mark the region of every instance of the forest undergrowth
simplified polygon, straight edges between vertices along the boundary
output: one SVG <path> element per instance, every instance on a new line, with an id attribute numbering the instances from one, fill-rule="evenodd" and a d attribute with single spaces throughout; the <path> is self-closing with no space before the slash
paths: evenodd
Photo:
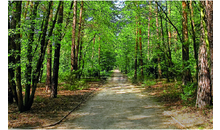
<path id="1" fill-rule="evenodd" d="M 204 108 L 199 108 L 195 107 L 196 97 L 194 96 L 190 96 L 186 97 L 182 96 L 183 90 L 181 86 L 181 82 L 168 82 L 167 83 L 165 79 L 157 80 L 147 80 L 142 83 L 141 86 L 145 88 L 145 91 L 149 93 L 155 100 L 155 101 L 163 103 L 164 106 L 166 111 L 164 113 L 165 115 L 172 116 L 184 126 L 188 129 L 213 129 L 213 106 L 207 106 Z M 192 93 L 192 95 L 196 95 L 194 94 Z"/>
<path id="2" fill-rule="evenodd" d="M 35 127 L 48 125 L 54 123 L 58 121 L 67 114 L 71 110 L 75 107 L 89 94 L 95 91 L 98 91 L 100 86 L 102 85 L 102 82 L 96 82 L 94 81 L 90 82 L 86 81 L 82 81 L 78 83 L 81 84 L 83 82 L 83 86 L 78 88 L 79 89 L 71 89 L 71 86 L 75 86 L 71 85 L 64 82 L 59 83 L 58 87 L 59 89 L 57 98 L 50 98 L 50 93 L 45 92 L 45 83 L 42 83 L 38 84 L 38 89 L 37 87 L 35 98 L 35 102 L 34 102 L 31 110 L 21 113 L 18 110 L 16 103 L 10 104 L 8 106 L 8 128 L 20 128 Z M 76 87 L 78 85 L 76 84 L 75 84 Z"/>

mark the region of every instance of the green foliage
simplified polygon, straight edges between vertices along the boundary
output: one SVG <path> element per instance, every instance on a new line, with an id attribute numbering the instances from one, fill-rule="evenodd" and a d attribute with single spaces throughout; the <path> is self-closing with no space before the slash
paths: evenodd
<path id="1" fill-rule="evenodd" d="M 156 84 L 156 82 L 152 80 L 144 80 L 142 86 L 150 87 L 151 86 Z"/>
<path id="2" fill-rule="evenodd" d="M 181 94 L 181 98 L 185 101 L 187 101 L 188 98 L 193 98 L 191 97 L 195 96 L 197 85 L 196 83 L 192 83 L 185 86 L 181 86 L 183 87 L 183 93 Z"/>

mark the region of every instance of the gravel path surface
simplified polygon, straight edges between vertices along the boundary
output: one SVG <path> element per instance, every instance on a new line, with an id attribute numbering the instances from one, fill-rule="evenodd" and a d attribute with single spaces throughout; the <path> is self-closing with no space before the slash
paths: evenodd
<path id="1" fill-rule="evenodd" d="M 120 128 L 129 129 L 173 129 L 177 128 L 171 117 L 165 116 L 163 114 L 164 110 L 161 104 L 154 101 L 148 94 L 148 93 L 143 91 L 144 88 L 139 87 L 131 84 L 127 82 L 127 78 L 117 70 L 115 70 L 112 76 L 108 79 L 108 83 L 104 86 L 102 90 L 83 105 L 77 110 L 70 115 L 65 121 L 58 125 L 52 128 L 61 129 L 122 129 Z"/>

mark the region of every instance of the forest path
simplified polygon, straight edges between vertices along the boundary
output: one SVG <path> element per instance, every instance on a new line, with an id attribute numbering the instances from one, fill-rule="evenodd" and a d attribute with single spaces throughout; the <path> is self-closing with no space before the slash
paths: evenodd
<path id="1" fill-rule="evenodd" d="M 104 85 L 101 91 L 84 104 L 81 108 L 77 110 L 67 117 L 65 121 L 60 124 L 56 126 L 50 128 L 63 129 L 118 129 L 122 128 L 129 129 L 153 129 L 151 128 L 158 129 L 162 128 L 164 129 L 168 128 L 173 129 L 177 128 L 173 122 L 171 118 L 163 115 L 164 110 L 161 104 L 154 101 L 148 94 L 148 93 L 143 91 L 144 89 L 139 86 L 135 86 L 127 82 L 127 77 L 118 70 L 114 70 L 114 72 L 110 78 L 108 79 L 108 83 Z"/>

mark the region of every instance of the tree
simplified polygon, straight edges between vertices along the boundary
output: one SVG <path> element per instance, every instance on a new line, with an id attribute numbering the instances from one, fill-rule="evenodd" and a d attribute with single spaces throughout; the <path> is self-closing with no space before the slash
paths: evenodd
<path id="1" fill-rule="evenodd" d="M 46 87 L 46 91 L 49 92 L 51 91 L 51 87 L 52 81 L 51 74 L 52 76 L 51 72 L 52 66 L 51 68 L 52 64 L 51 66 L 52 58 L 52 45 L 51 40 L 48 41 L 47 52 L 47 56 L 48 54 L 47 61 L 47 72 Z M 49 21 L 49 25 L 53 20 L 53 8 L 51 8 L 50 12 Z M 53 7 L 53 2 L 52 5 Z"/>
<path id="2" fill-rule="evenodd" d="M 189 45 L 188 34 L 188 30 L 187 23 L 188 25 L 187 18 L 188 14 L 187 7 L 188 9 L 186 2 L 184 1 L 182 1 L 183 18 L 182 24 L 183 26 L 183 36 L 182 40 L 183 38 L 182 49 L 182 54 L 183 70 L 183 76 L 182 81 L 183 85 L 187 85 L 191 80 L 191 75 L 190 68 L 186 67 L 189 66 L 188 59 L 189 61 Z"/>
<path id="3" fill-rule="evenodd" d="M 75 56 L 76 58 L 75 51 L 76 53 L 75 42 L 76 40 L 75 39 L 76 35 L 75 37 L 76 33 L 76 26 L 77 12 L 77 2 L 78 1 L 74 0 L 73 15 L 73 22 L 72 29 L 73 27 L 72 32 L 72 39 L 71 54 L 71 71 L 76 70 L 76 65 Z"/>
<path id="4" fill-rule="evenodd" d="M 201 107 L 201 108 L 207 106 L 207 105 L 211 105 L 211 99 L 212 101 L 211 95 L 211 91 L 210 76 L 208 64 L 208 56 L 207 52 L 208 38 L 207 27 L 205 19 L 205 2 L 203 1 L 200 2 L 201 18 L 201 40 L 199 45 L 198 62 L 199 71 L 198 74 L 198 88 L 197 95 L 196 106 Z"/>
<path id="5" fill-rule="evenodd" d="M 59 5 L 60 3 L 60 5 L 58 9 L 59 9 L 59 12 L 57 24 L 59 25 L 58 30 L 58 40 L 55 45 L 54 61 L 53 72 L 52 88 L 51 97 L 55 98 L 57 97 L 57 93 L 58 79 L 59 66 L 60 50 L 61 45 L 60 43 L 62 39 L 62 32 L 61 34 L 62 30 L 63 16 L 63 1 L 60 1 Z"/>

